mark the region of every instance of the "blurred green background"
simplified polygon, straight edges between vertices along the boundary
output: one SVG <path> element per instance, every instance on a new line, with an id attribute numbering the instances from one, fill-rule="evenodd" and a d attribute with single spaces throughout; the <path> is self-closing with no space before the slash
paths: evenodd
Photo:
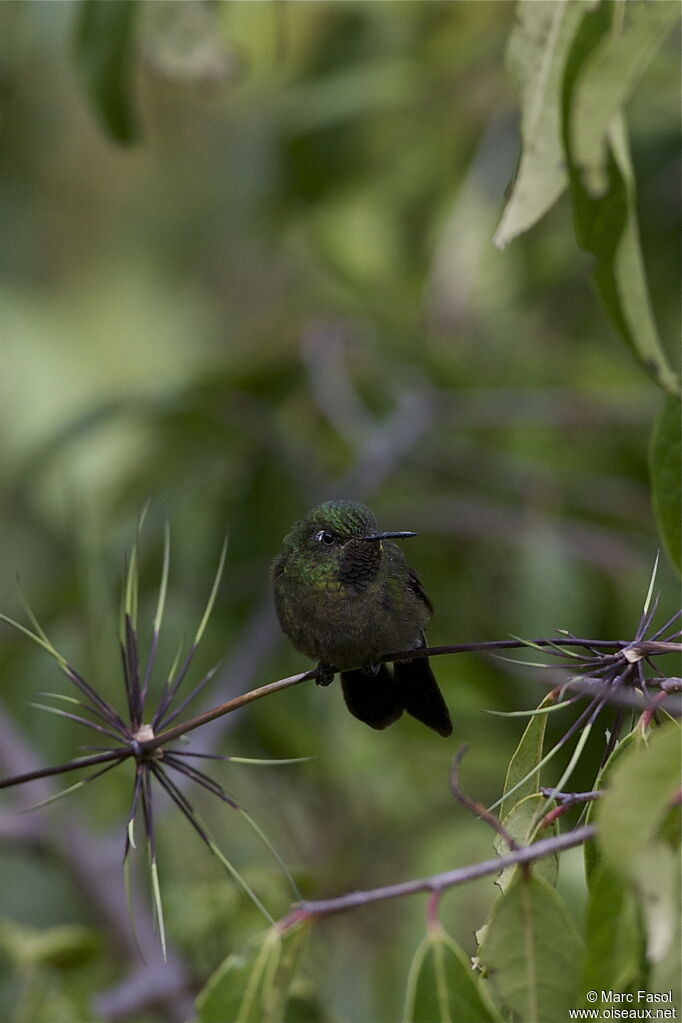
<path id="1" fill-rule="evenodd" d="M 134 86 L 140 138 L 128 147 L 110 141 L 88 103 L 73 64 L 74 3 L 6 2 L 0 6 L 2 376 L 0 410 L 2 489 L 1 609 L 21 618 L 15 575 L 52 640 L 107 696 L 120 702 L 115 610 L 123 563 L 142 505 L 151 500 L 142 543 L 142 607 L 152 618 L 165 518 L 172 524 L 172 566 L 162 668 L 199 620 L 225 532 L 230 536 L 227 569 L 196 671 L 221 660 L 210 703 L 310 666 L 279 637 L 268 601 L 268 566 L 291 522 L 319 500 L 336 495 L 371 503 L 382 528 L 418 530 L 408 552 L 437 608 L 428 636 L 433 644 L 549 634 L 557 627 L 597 638 L 627 638 L 636 624 L 658 543 L 650 505 L 646 461 L 649 431 L 662 397 L 609 328 L 589 285 L 589 260 L 577 249 L 566 199 L 526 236 L 499 253 L 490 243 L 516 163 L 517 103 L 505 70 L 504 47 L 515 16 L 512 3 L 140 3 Z M 454 719 L 454 738 L 441 741 L 411 719 L 375 734 L 344 712 L 339 688 L 299 687 L 260 702 L 191 740 L 242 756 L 312 756 L 308 764 L 278 768 L 216 766 L 213 772 L 263 826 L 311 898 L 455 867 L 492 854 L 492 834 L 451 800 L 447 775 L 454 750 L 468 742 L 462 782 L 475 799 L 493 801 L 523 724 L 490 717 L 483 710 L 531 707 L 547 691 L 539 673 L 484 658 L 440 657 L 435 667 Z M 643 249 L 657 319 L 664 339 L 680 336 L 679 41 L 672 37 L 651 65 L 628 110 L 638 185 Z M 331 919 L 316 928 L 309 966 L 330 1019 L 360 1023 L 397 1018 L 408 961 L 424 927 L 418 898 Z M 162 814 L 159 859 L 171 941 L 185 957 L 196 986 L 261 923 L 177 813 Z M 128 970 L 63 857 L 6 836 L 0 850 L 0 915 L 32 927 L 84 922 L 100 934 L 101 948 L 85 966 L 39 973 L 46 990 L 67 992 L 67 1015 Z M 27 706 L 42 691 L 68 688 L 47 655 L 3 626 L 0 669 L 2 703 L 45 763 L 67 760 L 84 740 L 79 730 Z M 225 850 L 280 916 L 291 902 L 266 853 L 227 807 L 196 801 Z M 122 843 L 130 780 L 124 769 L 74 797 L 70 809 L 90 831 Z M 440 911 L 444 923 L 469 952 L 493 895 L 492 882 L 485 880 L 447 894 Z M 10 939 L 0 954 L 0 1015 L 16 1004 L 21 975 Z M 603 742 L 602 731 L 575 782 L 590 787 Z M 580 854 L 565 859 L 561 886 L 579 891 Z M 676 584 L 661 566 L 662 615 L 673 610 Z M 46 828 L 59 827 L 59 810 L 45 813 Z M 171 1018 L 149 1009 L 134 1020 Z"/>

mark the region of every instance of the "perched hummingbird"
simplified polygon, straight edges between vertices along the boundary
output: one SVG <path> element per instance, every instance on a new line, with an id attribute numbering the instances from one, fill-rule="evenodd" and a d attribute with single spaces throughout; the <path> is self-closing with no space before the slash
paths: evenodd
<path id="1" fill-rule="evenodd" d="M 362 504 L 346 501 L 327 501 L 296 522 L 283 541 L 283 549 L 273 562 L 272 571 L 276 611 L 282 629 L 299 651 L 318 660 L 321 671 L 317 684 L 330 685 L 335 669 L 340 671 L 345 703 L 352 714 L 375 729 L 383 729 L 397 720 L 404 710 L 443 736 L 451 735 L 452 727 L 448 710 L 426 658 L 396 661 L 392 671 L 379 659 L 387 653 L 425 646 L 424 626 L 434 610 L 415 571 L 409 567 L 399 546 L 390 541 L 415 536 L 413 532 L 379 532 L 373 512 Z"/>

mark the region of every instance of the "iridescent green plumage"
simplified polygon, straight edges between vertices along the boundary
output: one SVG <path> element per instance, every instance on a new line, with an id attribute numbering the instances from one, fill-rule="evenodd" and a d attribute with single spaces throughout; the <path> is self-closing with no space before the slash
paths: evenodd
<path id="1" fill-rule="evenodd" d="M 398 718 L 404 709 L 443 735 L 451 734 L 449 714 L 425 657 L 396 663 L 393 673 L 379 660 L 387 653 L 425 645 L 423 629 L 433 610 L 415 572 L 407 564 L 399 546 L 390 539 L 414 535 L 410 533 L 379 533 L 373 513 L 364 505 L 346 501 L 329 501 L 314 509 L 292 527 L 272 568 L 276 610 L 283 630 L 300 651 L 318 660 L 323 667 L 341 670 L 345 700 L 352 713 L 373 727 L 383 728 Z M 332 681 L 329 670 L 324 681 Z"/>

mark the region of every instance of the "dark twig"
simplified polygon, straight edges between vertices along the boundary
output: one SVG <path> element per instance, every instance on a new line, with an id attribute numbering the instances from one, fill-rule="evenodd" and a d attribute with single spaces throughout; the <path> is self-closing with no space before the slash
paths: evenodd
<path id="1" fill-rule="evenodd" d="M 455 798 L 467 809 L 476 816 L 486 821 L 501 837 L 512 851 L 518 850 L 520 846 L 509 832 L 504 827 L 498 817 L 481 804 L 467 796 L 462 790 L 459 783 L 459 768 L 462 760 L 468 749 L 468 745 L 462 745 L 453 758 L 450 776 L 450 788 Z"/>
<path id="2" fill-rule="evenodd" d="M 548 798 L 553 799 L 559 804 L 545 815 L 540 822 L 539 829 L 541 830 L 549 826 L 566 813 L 575 805 L 589 802 L 600 798 L 603 794 L 603 790 L 598 790 L 579 793 L 567 793 L 557 792 L 550 787 L 541 787 L 540 792 Z"/>
<path id="3" fill-rule="evenodd" d="M 0 789 L 12 787 L 40 779 L 68 772 L 96 764 L 112 761 L 122 761 L 132 756 L 132 750 L 120 749 L 85 757 L 77 758 L 63 765 L 38 769 L 0 780 Z"/>
<path id="4" fill-rule="evenodd" d="M 549 787 L 542 786 L 539 791 L 546 797 L 550 797 L 562 805 L 572 805 L 578 803 L 588 802 L 600 798 L 603 794 L 603 790 L 596 790 L 584 792 L 578 792 L 570 793 L 558 792 Z"/>

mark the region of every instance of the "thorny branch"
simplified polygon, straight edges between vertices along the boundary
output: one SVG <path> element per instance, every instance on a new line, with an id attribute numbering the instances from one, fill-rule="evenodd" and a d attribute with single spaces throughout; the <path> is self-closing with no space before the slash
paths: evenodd
<path id="1" fill-rule="evenodd" d="M 240 708 L 253 701 L 318 677 L 319 669 L 314 669 L 272 682 L 234 698 L 175 727 L 158 734 L 143 746 L 146 751 L 150 751 L 208 722 Z M 385 662 L 450 654 L 494 651 L 502 649 L 525 649 L 529 646 L 544 647 L 555 647 L 558 641 L 540 638 L 529 643 L 521 640 L 507 640 L 429 647 L 389 653 L 380 659 Z M 627 654 L 631 645 L 626 642 L 596 641 L 562 637 L 558 644 L 567 647 L 573 646 L 609 648 L 616 647 L 617 652 L 607 656 L 616 662 L 620 659 L 628 660 Z M 674 652 L 682 653 L 682 643 L 648 643 L 649 648 L 660 646 L 662 649 L 648 649 L 646 656 Z M 649 685 L 657 686 L 657 679 L 649 680 Z M 578 679 L 575 684 L 579 684 L 584 680 Z M 574 685 L 569 680 L 567 687 Z M 668 687 L 666 695 L 670 692 Z"/>
<path id="2" fill-rule="evenodd" d="M 637 645 L 623 641 L 584 640 L 573 637 L 561 637 L 558 641 L 544 638 L 527 641 L 513 639 L 429 647 L 393 652 L 384 656 L 382 662 L 463 653 L 486 652 L 507 649 L 574 647 L 616 650 L 602 654 L 601 659 L 605 664 L 616 665 L 620 662 L 638 663 L 641 658 L 633 659 L 633 650 L 638 655 L 646 645 L 646 657 L 675 652 L 682 653 L 682 643 L 661 642 L 653 641 Z M 157 733 L 151 738 L 137 743 L 137 748 L 146 754 L 210 722 L 242 708 L 250 703 L 318 677 L 319 669 L 316 668 L 271 682 L 231 699 L 177 725 Z M 131 747 L 78 759 L 60 767 L 47 768 L 0 780 L 0 789 L 79 768 L 135 756 L 136 749 Z M 648 686 L 661 690 L 650 702 L 653 706 L 652 713 L 662 707 L 672 714 L 680 714 L 679 704 L 664 700 L 682 689 L 682 680 L 675 678 L 646 679 Z M 603 681 L 595 675 L 571 678 L 564 684 L 569 688 L 594 690 L 594 684 L 604 685 Z M 604 696 L 614 702 L 634 703 L 645 711 L 648 706 L 635 693 L 618 691 Z"/>

